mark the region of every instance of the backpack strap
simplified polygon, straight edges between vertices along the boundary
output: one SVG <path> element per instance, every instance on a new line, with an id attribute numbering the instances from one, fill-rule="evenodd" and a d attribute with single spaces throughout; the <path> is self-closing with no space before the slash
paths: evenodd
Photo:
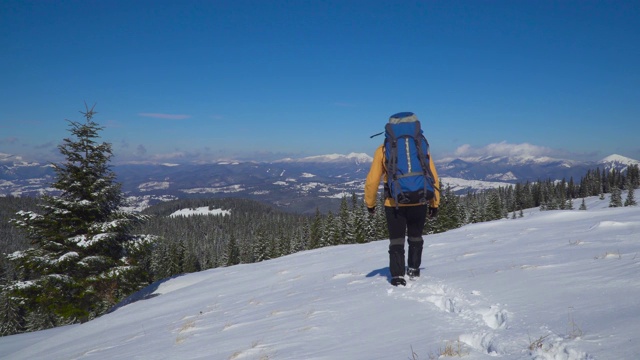
<path id="1" fill-rule="evenodd" d="M 395 186 L 389 186 L 389 192 L 395 203 L 397 209 L 398 205 L 398 190 L 400 185 L 398 181 L 397 170 L 397 166 L 398 140 L 391 123 L 387 123 L 385 126 L 385 130 L 388 135 L 385 140 L 385 144 L 386 146 L 390 145 L 391 147 L 387 154 L 391 155 L 386 158 L 387 183 L 393 182 Z"/>
<path id="2" fill-rule="evenodd" d="M 418 121 L 415 138 L 416 142 L 416 147 L 418 150 L 418 159 L 420 159 L 420 164 L 425 177 L 431 182 L 431 186 L 433 186 L 433 191 L 440 191 L 437 184 L 435 182 L 435 178 L 432 173 L 429 165 L 430 161 L 429 156 L 429 141 L 424 136 L 421 131 L 420 127 L 420 123 Z M 420 140 L 424 140 L 424 143 L 428 145 L 424 152 L 422 146 L 422 141 Z M 427 184 L 425 181 L 424 189 L 424 193 L 427 194 Z"/>
<path id="3" fill-rule="evenodd" d="M 429 165 L 429 159 L 428 150 L 429 145 L 421 130 L 421 126 L 419 122 L 417 122 L 414 137 L 416 148 L 418 152 L 418 157 L 420 164 L 422 168 L 423 174 L 432 184 L 435 190 L 434 178 Z M 424 193 L 426 197 L 428 189 L 427 182 L 425 182 L 424 189 Z M 423 149 L 422 140 L 423 140 L 427 147 L 427 149 Z"/>

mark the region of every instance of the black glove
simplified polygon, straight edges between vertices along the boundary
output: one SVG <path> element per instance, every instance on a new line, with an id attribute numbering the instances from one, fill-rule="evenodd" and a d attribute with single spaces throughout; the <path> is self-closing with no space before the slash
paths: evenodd
<path id="1" fill-rule="evenodd" d="M 429 218 L 433 218 L 437 217 L 438 209 L 439 208 L 429 207 L 428 212 L 428 216 Z"/>
<path id="2" fill-rule="evenodd" d="M 374 215 L 375 213 L 375 208 L 376 210 L 375 206 L 373 207 L 369 207 L 367 208 L 368 212 L 370 215 Z"/>

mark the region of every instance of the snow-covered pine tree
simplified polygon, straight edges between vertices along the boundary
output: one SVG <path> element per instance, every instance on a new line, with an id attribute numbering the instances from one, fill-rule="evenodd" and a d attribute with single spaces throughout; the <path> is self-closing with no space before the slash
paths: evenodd
<path id="1" fill-rule="evenodd" d="M 623 206 L 622 199 L 621 190 L 616 186 L 611 187 L 611 191 L 609 207 L 621 207 Z"/>
<path id="2" fill-rule="evenodd" d="M 347 197 L 343 196 L 341 200 L 337 221 L 338 222 L 337 227 L 338 225 L 337 242 L 339 244 L 349 244 L 355 242 L 354 230 L 351 224 L 351 213 L 348 206 Z"/>
<path id="3" fill-rule="evenodd" d="M 266 240 L 265 229 L 262 227 L 257 230 L 254 241 L 252 245 L 253 257 L 253 262 L 259 262 L 264 261 L 269 259 L 268 244 Z"/>
<path id="4" fill-rule="evenodd" d="M 478 223 L 483 221 L 483 214 L 481 205 L 477 195 L 473 197 L 474 201 L 470 201 L 468 207 L 468 213 L 469 211 L 468 218 L 470 223 Z M 472 194 L 467 194 L 467 198 L 471 198 Z"/>
<path id="5" fill-rule="evenodd" d="M 14 334 L 22 332 L 24 329 L 24 318 L 20 313 L 20 307 L 15 298 L 11 297 L 8 293 L 0 293 L 0 337 Z"/>
<path id="6" fill-rule="evenodd" d="M 315 214 L 311 223 L 309 233 L 309 243 L 308 248 L 312 249 L 320 247 L 320 240 L 322 236 L 322 232 L 323 226 L 322 224 L 323 218 L 318 208 L 316 208 Z"/>
<path id="7" fill-rule="evenodd" d="M 456 195 L 448 184 L 441 193 L 440 199 L 440 203 L 436 219 L 429 219 L 422 234 L 429 234 L 430 232 L 439 233 L 458 228 L 464 225 L 464 216 L 460 206 L 460 201 L 457 195 Z M 442 184 L 440 184 L 440 189 L 443 189 Z"/>
<path id="8" fill-rule="evenodd" d="M 240 256 L 240 252 L 235 236 L 231 234 L 227 244 L 226 257 L 227 261 L 226 266 L 238 265 L 241 261 Z"/>
<path id="9" fill-rule="evenodd" d="M 377 206 L 374 214 L 369 214 L 367 210 L 362 210 L 366 212 L 365 219 L 364 227 L 365 237 L 365 241 L 368 242 L 378 240 L 378 226 L 376 217 L 377 217 L 376 213 L 380 212 L 379 206 L 378 208 Z M 363 203 L 363 208 L 366 208 L 366 204 Z"/>
<path id="10" fill-rule="evenodd" d="M 386 218 L 386 214 L 384 205 L 385 201 L 385 197 L 384 192 L 380 192 L 380 196 L 378 197 L 377 202 L 376 209 L 373 218 L 375 234 L 372 240 L 384 239 L 388 239 L 389 235 Z"/>
<path id="11" fill-rule="evenodd" d="M 564 208 L 566 210 L 572 210 L 574 209 L 573 200 L 570 196 L 566 201 L 566 204 Z"/>
<path id="12" fill-rule="evenodd" d="M 292 237 L 290 242 L 290 246 L 289 253 L 291 254 L 299 252 L 307 249 L 308 243 L 310 224 L 308 218 L 302 218 L 298 227 L 297 231 L 292 231 Z"/>
<path id="13" fill-rule="evenodd" d="M 582 200 L 581 204 L 579 208 L 579 210 L 587 210 L 587 206 L 586 205 L 585 200 L 583 197 Z"/>
<path id="14" fill-rule="evenodd" d="M 488 220 L 495 220 L 503 218 L 503 210 L 502 203 L 499 192 L 496 190 L 494 190 L 489 193 L 488 197 L 487 212 Z"/>
<path id="15" fill-rule="evenodd" d="M 337 245 L 337 231 L 335 221 L 336 218 L 333 213 L 329 211 L 325 218 L 323 225 L 322 233 L 319 244 L 319 247 L 323 247 Z"/>
<path id="16" fill-rule="evenodd" d="M 627 169 L 627 175 L 631 185 L 634 189 L 640 186 L 640 170 L 638 164 L 633 164 L 635 165 L 629 165 Z"/>
<path id="17" fill-rule="evenodd" d="M 630 178 L 627 182 L 627 196 L 624 203 L 624 206 L 633 206 L 637 205 L 637 203 L 635 199 L 634 191 L 634 187 Z"/>
<path id="18" fill-rule="evenodd" d="M 353 192 L 351 202 L 351 220 L 350 222 L 353 229 L 354 242 L 359 243 L 366 243 L 366 233 L 365 224 L 366 220 L 367 212 L 364 201 L 358 201 L 357 195 Z"/>
<path id="19" fill-rule="evenodd" d="M 58 148 L 67 161 L 53 165 L 56 172 L 56 180 L 51 186 L 59 191 L 59 195 L 42 196 L 41 213 L 21 210 L 12 221 L 13 225 L 25 231 L 33 246 L 29 249 L 12 253 L 8 257 L 19 273 L 18 279 L 6 285 L 4 289 L 10 296 L 20 299 L 27 321 L 45 317 L 49 320 L 40 325 L 27 323 L 27 328 L 31 330 L 91 319 L 104 313 L 120 300 L 148 283 L 150 279 L 146 269 L 140 263 L 147 255 L 154 238 L 150 236 L 131 234 L 132 227 L 144 220 L 144 216 L 119 210 L 124 203 L 120 185 L 115 180 L 116 176 L 110 169 L 109 163 L 112 156 L 111 144 L 97 141 L 101 127 L 92 120 L 95 110 L 87 107 L 85 112 L 81 112 L 86 120 L 84 123 L 69 121 L 72 138 L 66 138 Z"/>

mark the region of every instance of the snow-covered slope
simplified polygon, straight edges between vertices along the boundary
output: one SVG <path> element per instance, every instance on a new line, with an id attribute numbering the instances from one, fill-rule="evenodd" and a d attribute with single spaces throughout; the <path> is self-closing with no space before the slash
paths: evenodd
<path id="1" fill-rule="evenodd" d="M 15 359 L 432 359 L 448 349 L 464 354 L 464 359 L 640 359 L 640 244 L 640 207 L 608 208 L 608 200 L 588 199 L 588 211 L 525 211 L 525 217 L 471 225 L 442 234 L 426 236 L 423 263 L 423 277 L 404 288 L 393 288 L 388 282 L 387 241 L 323 248 L 264 262 L 216 269 L 176 277 L 150 286 L 111 313 L 84 324 L 45 331 L 0 338 L 0 358 Z"/>
<path id="2" fill-rule="evenodd" d="M 466 192 L 472 192 L 481 191 L 489 189 L 496 189 L 500 187 L 506 187 L 511 184 L 503 182 L 498 182 L 475 180 L 468 180 L 459 178 L 447 177 L 442 177 L 440 179 L 445 188 L 449 186 L 453 192 L 460 194 L 466 194 Z"/>

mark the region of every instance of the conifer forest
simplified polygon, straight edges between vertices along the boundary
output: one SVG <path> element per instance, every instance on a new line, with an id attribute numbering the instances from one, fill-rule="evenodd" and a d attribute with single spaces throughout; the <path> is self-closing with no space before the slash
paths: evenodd
<path id="1" fill-rule="evenodd" d="M 310 249 L 345 244 L 363 243 L 388 238 L 381 197 L 374 214 L 370 216 L 360 196 L 344 197 L 337 210 L 311 216 L 281 211 L 274 206 L 240 198 L 212 199 L 205 198 L 176 200 L 155 205 L 139 213 L 123 212 L 125 198 L 109 166 L 111 155 L 111 144 L 98 142 L 101 127 L 93 121 L 93 108 L 83 112 L 86 122 L 70 122 L 71 136 L 58 147 L 67 160 L 55 166 L 58 180 L 52 185 L 61 194 L 29 198 L 5 197 L 0 199 L 0 336 L 39 330 L 89 320 L 103 314 L 129 295 L 153 282 L 180 274 L 244 263 L 254 263 Z M 580 179 L 544 180 L 516 184 L 480 192 L 455 194 L 447 184 L 440 184 L 441 202 L 437 218 L 427 220 L 425 235 L 442 232 L 469 224 L 505 218 L 514 219 L 523 216 L 522 209 L 539 207 L 541 211 L 556 210 L 585 209 L 583 197 L 611 195 L 610 207 L 637 205 L 633 191 L 640 185 L 639 167 L 635 164 L 624 171 L 608 171 L 598 168 L 589 171 Z M 201 208 L 228 210 L 218 215 L 169 216 L 179 210 Z"/>

